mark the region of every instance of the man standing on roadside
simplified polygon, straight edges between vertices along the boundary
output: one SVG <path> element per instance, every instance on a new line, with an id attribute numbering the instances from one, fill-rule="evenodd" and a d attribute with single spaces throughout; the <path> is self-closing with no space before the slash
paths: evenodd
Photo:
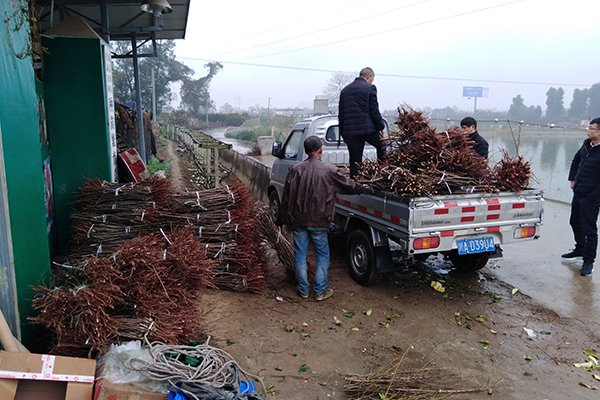
<path id="1" fill-rule="evenodd" d="M 349 153 L 350 173 L 352 179 L 358 175 L 359 166 L 362 162 L 363 153 L 365 142 L 374 146 L 377 151 L 377 157 L 380 162 L 385 162 L 383 140 L 386 140 L 385 126 L 379 110 L 376 86 L 372 84 L 375 74 L 371 68 L 367 67 L 361 70 L 359 76 L 341 91 L 339 106 L 339 133 L 347 145 Z"/>
<path id="2" fill-rule="evenodd" d="M 312 239 L 316 257 L 316 269 L 314 283 L 315 298 L 318 302 L 333 296 L 333 290 L 327 288 L 328 284 L 327 274 L 330 263 L 330 257 L 328 239 L 328 230 L 333 219 L 336 193 L 357 194 L 363 192 L 363 185 L 351 180 L 346 176 L 340 174 L 335 166 L 321 161 L 323 152 L 321 140 L 316 136 L 309 136 L 304 142 L 304 148 L 308 158 L 301 163 L 292 167 L 287 176 L 284 187 L 282 196 L 279 225 L 286 223 L 291 226 L 294 242 L 294 255 L 295 275 L 298 283 L 297 291 L 300 296 L 305 299 L 309 297 L 310 287 L 307 276 L 306 256 L 309 239 Z"/>
<path id="3" fill-rule="evenodd" d="M 575 155 L 571 164 L 568 178 L 574 193 L 572 201 L 570 222 L 576 243 L 574 250 L 561 256 L 564 258 L 583 257 L 583 264 L 579 274 L 583 276 L 590 276 L 594 270 L 593 265 L 596 256 L 598 243 L 597 222 L 600 206 L 600 118 L 596 118 L 590 121 L 587 131 L 588 138 L 584 140 L 583 145 Z"/>
<path id="4" fill-rule="evenodd" d="M 488 158 L 489 145 L 487 141 L 478 133 L 477 128 L 477 121 L 472 117 L 466 117 L 459 123 L 463 131 L 468 134 L 470 138 L 474 143 L 472 146 L 473 150 L 482 157 L 486 159 Z"/>

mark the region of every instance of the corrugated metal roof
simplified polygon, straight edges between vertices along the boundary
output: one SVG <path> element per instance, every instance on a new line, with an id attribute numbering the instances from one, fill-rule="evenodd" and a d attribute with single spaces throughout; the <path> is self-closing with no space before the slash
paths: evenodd
<path id="1" fill-rule="evenodd" d="M 159 21 L 153 14 L 142 11 L 140 7 L 142 0 L 133 1 L 127 0 L 36 0 L 36 7 L 39 14 L 40 25 L 42 34 L 69 16 L 79 16 L 93 29 L 101 36 L 106 33 L 110 36 L 110 40 L 131 40 L 131 32 L 135 31 L 138 37 L 150 36 L 153 31 L 156 39 L 184 39 L 185 35 L 190 3 L 190 0 L 167 0 L 174 12 L 162 15 L 163 27 L 159 28 Z M 55 12 L 50 12 L 53 3 Z M 104 2 L 106 11 L 101 7 Z M 103 33 L 103 22 L 106 27 Z M 102 15 L 106 15 L 103 21 Z"/>

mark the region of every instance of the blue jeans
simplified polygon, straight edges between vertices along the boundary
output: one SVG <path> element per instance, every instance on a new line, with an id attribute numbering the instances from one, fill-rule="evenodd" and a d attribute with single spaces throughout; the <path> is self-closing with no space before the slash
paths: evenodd
<path id="1" fill-rule="evenodd" d="M 298 285 L 299 292 L 303 294 L 309 294 L 310 289 L 310 285 L 308 281 L 306 257 L 309 239 L 312 240 L 316 256 L 316 269 L 314 283 L 314 291 L 318 294 L 323 292 L 327 289 L 328 283 L 327 275 L 330 262 L 330 255 L 328 241 L 328 234 L 327 230 L 317 231 L 309 230 L 305 227 L 299 227 L 292 230 L 294 242 L 294 256 L 295 274 Z"/>

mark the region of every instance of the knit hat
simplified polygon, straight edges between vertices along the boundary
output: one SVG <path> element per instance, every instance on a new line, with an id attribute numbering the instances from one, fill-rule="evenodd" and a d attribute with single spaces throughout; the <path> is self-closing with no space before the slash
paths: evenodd
<path id="1" fill-rule="evenodd" d="M 307 154 L 309 154 L 318 150 L 322 147 L 322 142 L 318 137 L 313 135 L 306 138 L 304 142 L 304 147 L 306 155 Z"/>

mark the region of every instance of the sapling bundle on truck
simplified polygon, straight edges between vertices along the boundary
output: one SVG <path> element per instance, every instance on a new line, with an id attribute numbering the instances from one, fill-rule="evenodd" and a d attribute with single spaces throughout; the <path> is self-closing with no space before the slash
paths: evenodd
<path id="1" fill-rule="evenodd" d="M 416 197 L 473 193 L 497 193 L 501 191 L 509 191 L 516 192 L 528 188 L 531 176 L 530 165 L 520 156 L 511 159 L 506 151 L 502 151 L 503 159 L 493 167 L 489 167 L 488 160 L 478 155 L 472 148 L 473 142 L 468 135 L 455 125 L 443 131 L 430 126 L 420 112 L 401 108 L 396 123 L 398 130 L 390 132 L 385 164 L 381 165 L 374 161 L 366 160 L 359 172 L 361 182 L 371 185 L 375 189 L 407 197 Z"/>
<path id="2" fill-rule="evenodd" d="M 512 159 L 504 149 L 501 160 L 492 166 L 473 149 L 473 142 L 468 134 L 456 126 L 441 130 L 432 127 L 420 112 L 402 108 L 395 123 L 398 129 L 390 132 L 385 163 L 365 159 L 359 173 L 359 181 L 370 186 L 374 191 L 374 195 L 361 198 L 340 196 L 336 221 L 344 225 L 351 221 L 358 229 L 351 229 L 348 244 L 349 262 L 352 275 L 359 283 L 368 284 L 376 281 L 378 273 L 392 268 L 386 255 L 388 238 L 400 244 L 404 255 L 421 259 L 438 252 L 451 260 L 456 267 L 464 271 L 473 271 L 484 267 L 490 256 L 502 254 L 499 245 L 538 237 L 538 227 L 541 223 L 543 198 L 541 191 L 530 189 L 531 173 L 530 164 L 518 155 Z M 366 222 L 363 226 L 358 220 Z"/>

